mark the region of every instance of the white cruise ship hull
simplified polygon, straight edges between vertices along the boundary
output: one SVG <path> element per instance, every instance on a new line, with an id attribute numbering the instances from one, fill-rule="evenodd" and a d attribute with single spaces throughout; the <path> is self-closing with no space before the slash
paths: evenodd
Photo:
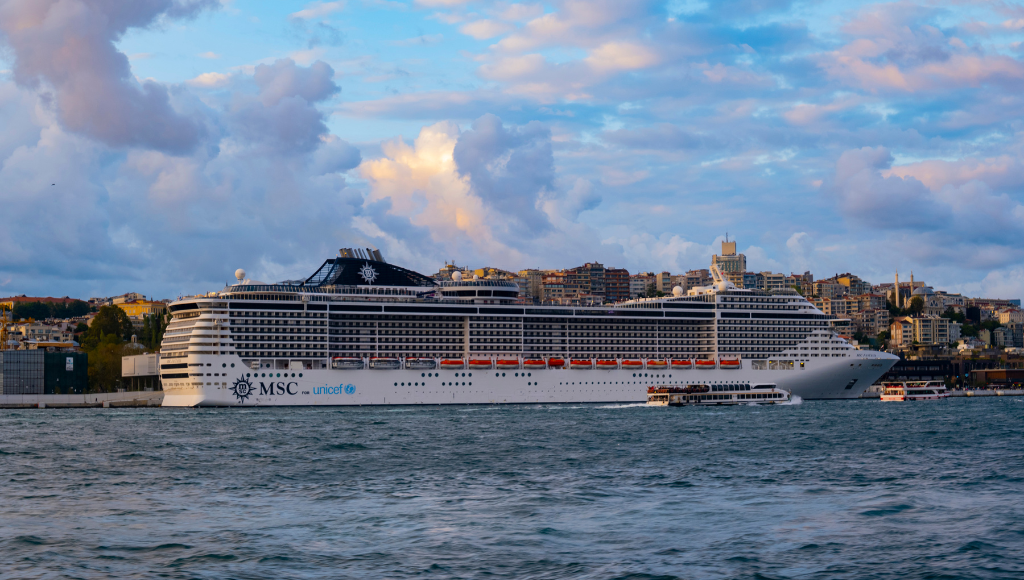
<path id="1" fill-rule="evenodd" d="M 293 371 L 255 372 L 243 366 L 240 358 L 232 355 L 190 357 L 190 362 L 202 362 L 209 376 L 187 381 L 165 382 L 164 406 L 177 407 L 215 406 L 293 406 L 492 404 L 621 403 L 645 403 L 649 386 L 728 383 L 771 383 L 805 400 L 857 398 L 898 360 L 896 356 L 874 352 L 858 352 L 851 357 L 811 360 L 804 367 L 785 370 L 754 370 L 746 360 L 741 369 L 685 370 L 599 370 L 555 369 L 529 370 L 346 370 L 328 369 Z"/>

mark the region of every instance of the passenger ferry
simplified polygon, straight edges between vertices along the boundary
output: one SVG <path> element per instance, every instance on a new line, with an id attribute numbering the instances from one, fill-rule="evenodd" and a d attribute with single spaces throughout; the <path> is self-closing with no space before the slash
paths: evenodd
<path id="1" fill-rule="evenodd" d="M 712 268 L 714 284 L 684 292 L 677 287 L 669 297 L 632 300 L 612 305 L 585 307 L 522 304 L 515 282 L 464 277 L 458 272 L 443 282 L 388 263 L 375 249 L 343 249 L 305 280 L 268 283 L 247 279 L 243 270 L 236 271 L 237 282 L 218 291 L 177 300 L 168 306 L 172 317 L 161 344 L 161 374 L 165 406 L 350 405 L 611 402 L 645 402 L 648 387 L 676 382 L 714 384 L 771 384 L 806 399 L 856 398 L 899 359 L 886 353 L 856 350 L 831 329 L 829 318 L 793 290 L 770 292 L 736 288 Z"/>
<path id="2" fill-rule="evenodd" d="M 906 382 L 884 382 L 881 397 L 881 401 L 904 401 L 935 400 L 947 398 L 951 395 L 942 381 L 908 381 Z"/>
<path id="3" fill-rule="evenodd" d="M 717 385 L 700 384 L 672 385 L 663 385 L 648 387 L 647 404 L 652 406 L 725 405 L 756 404 L 775 404 L 791 402 L 791 394 L 773 384 L 728 383 Z"/>

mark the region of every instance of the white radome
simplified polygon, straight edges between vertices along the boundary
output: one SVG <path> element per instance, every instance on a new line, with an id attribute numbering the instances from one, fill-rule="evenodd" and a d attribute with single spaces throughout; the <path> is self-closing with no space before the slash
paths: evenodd
<path id="1" fill-rule="evenodd" d="M 245 270 L 240 268 L 235 271 L 235 278 L 241 282 L 245 277 L 245 273 L 246 275 Z"/>
<path id="2" fill-rule="evenodd" d="M 675 286 L 672 290 L 673 296 L 678 297 L 680 297 L 684 295 L 684 291 L 681 286 Z"/>
<path id="3" fill-rule="evenodd" d="M 453 281 L 456 282 L 461 282 L 462 280 L 462 273 L 458 271 L 454 271 L 451 277 Z"/>

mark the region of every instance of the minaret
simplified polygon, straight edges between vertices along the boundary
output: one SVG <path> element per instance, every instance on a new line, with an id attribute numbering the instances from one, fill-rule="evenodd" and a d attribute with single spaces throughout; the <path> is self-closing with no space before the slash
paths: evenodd
<path id="1" fill-rule="evenodd" d="M 912 296 L 914 289 L 914 280 L 913 271 L 911 271 L 910 282 L 910 292 Z"/>
<path id="2" fill-rule="evenodd" d="M 895 294 L 894 299 L 896 307 L 900 309 L 900 295 L 899 284 L 898 271 L 897 269 L 895 280 Z"/>

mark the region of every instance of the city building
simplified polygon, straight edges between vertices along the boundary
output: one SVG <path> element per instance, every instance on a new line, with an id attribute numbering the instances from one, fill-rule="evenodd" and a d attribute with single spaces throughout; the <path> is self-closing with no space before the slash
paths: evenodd
<path id="1" fill-rule="evenodd" d="M 848 288 L 834 281 L 824 280 L 819 280 L 812 283 L 811 288 L 811 295 L 821 298 L 827 298 L 831 299 L 843 296 L 847 293 Z"/>
<path id="2" fill-rule="evenodd" d="M 607 268 L 605 271 L 605 297 L 608 302 L 617 302 L 629 300 L 631 296 L 631 292 L 630 283 L 631 279 L 629 273 L 626 269 L 614 268 Z"/>
<path id="3" fill-rule="evenodd" d="M 160 355 L 156 353 L 122 356 L 122 386 L 129 391 L 156 390 L 161 390 L 159 375 L 159 365 Z"/>
<path id="4" fill-rule="evenodd" d="M 646 297 L 647 288 L 654 283 L 654 274 L 649 272 L 647 273 L 640 273 L 629 276 L 629 291 L 631 298 Z"/>
<path id="5" fill-rule="evenodd" d="M 47 352 L 43 350 L 0 351 L 0 394 L 10 395 L 25 394 L 76 394 L 85 392 L 88 384 L 88 358 L 86 353 L 66 352 Z"/>
<path id="6" fill-rule="evenodd" d="M 1007 309 L 998 311 L 998 319 L 1001 324 L 1005 325 L 1011 323 L 1024 323 L 1024 311 L 1015 309 Z"/>
<path id="7" fill-rule="evenodd" d="M 864 309 L 850 315 L 850 317 L 857 331 L 861 332 L 870 337 L 875 337 L 882 332 L 889 329 L 891 322 L 891 315 L 887 309 L 882 308 L 880 309 Z"/>
<path id="8" fill-rule="evenodd" d="M 892 346 L 896 348 L 905 348 L 915 345 L 943 345 L 955 342 L 960 339 L 960 324 L 947 319 L 932 315 L 923 315 L 921 316 L 905 316 L 895 318 L 890 326 L 891 340 Z"/>
<path id="9" fill-rule="evenodd" d="M 744 254 L 738 254 L 736 250 L 736 241 L 729 242 L 726 236 L 726 240 L 722 242 L 721 247 L 722 256 L 713 255 L 712 260 L 712 265 L 717 266 L 720 272 L 724 273 L 735 272 L 745 272 L 747 269 L 746 258 Z"/>
<path id="10" fill-rule="evenodd" d="M 655 286 L 658 291 L 668 295 L 672 294 L 672 275 L 666 270 L 655 275 Z"/>

